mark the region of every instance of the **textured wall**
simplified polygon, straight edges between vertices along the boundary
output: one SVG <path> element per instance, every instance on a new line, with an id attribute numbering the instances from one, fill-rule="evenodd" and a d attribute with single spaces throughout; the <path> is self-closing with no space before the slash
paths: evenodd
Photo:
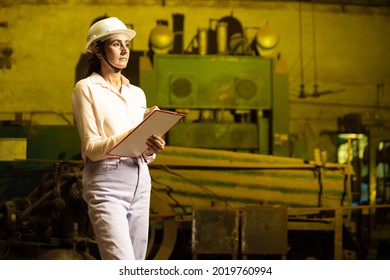
<path id="1" fill-rule="evenodd" d="M 316 148 L 333 152 L 333 139 L 323 132 L 337 130 L 337 118 L 350 113 L 361 113 L 365 122 L 389 121 L 390 92 L 390 40 L 388 34 L 390 27 L 390 8 L 376 8 L 353 6 L 325 5 L 305 3 L 300 6 L 298 2 L 256 1 L 158 1 L 102 0 L 98 1 L 54 0 L 23 0 L 16 1 L 1 0 L 0 5 L 0 49 L 11 48 L 10 67 L 3 63 L 0 72 L 0 119 L 13 118 L 13 112 L 25 112 L 24 118 L 40 124 L 64 124 L 73 122 L 70 96 L 74 85 L 76 65 L 80 56 L 84 51 L 86 32 L 94 19 L 105 14 L 118 17 L 128 24 L 132 24 L 137 32 L 133 45 L 134 50 L 147 50 L 149 34 L 158 19 L 167 19 L 172 26 L 172 15 L 176 13 L 184 14 L 184 45 L 187 46 L 199 27 L 209 27 L 209 19 L 218 19 L 233 14 L 241 23 L 243 27 L 259 27 L 268 22 L 279 30 L 281 38 L 277 51 L 288 64 L 290 76 L 290 130 L 295 139 L 306 141 L 309 151 Z M 302 99 L 298 97 L 302 74 L 307 93 L 312 93 L 315 74 L 318 78 L 319 90 L 331 90 L 346 89 L 340 93 Z M 248 36 L 254 36 L 253 29 L 248 29 Z M 300 29 L 299 18 L 303 22 Z M 300 65 L 303 61 L 303 72 Z"/>

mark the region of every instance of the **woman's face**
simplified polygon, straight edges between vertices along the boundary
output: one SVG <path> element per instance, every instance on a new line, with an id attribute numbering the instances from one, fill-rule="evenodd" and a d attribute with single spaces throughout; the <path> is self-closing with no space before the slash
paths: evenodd
<path id="1" fill-rule="evenodd" d="M 107 58 L 110 63 L 114 66 L 121 69 L 126 68 L 129 58 L 130 54 L 129 47 L 129 38 L 127 35 L 123 34 L 116 34 L 118 35 L 114 35 L 107 40 L 106 39 L 105 45 L 105 49 Z"/>

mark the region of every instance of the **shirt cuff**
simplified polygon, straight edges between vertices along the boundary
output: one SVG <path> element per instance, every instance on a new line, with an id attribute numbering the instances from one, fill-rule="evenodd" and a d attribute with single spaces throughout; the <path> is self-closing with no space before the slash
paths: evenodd
<path id="1" fill-rule="evenodd" d="M 154 161 L 156 157 L 156 154 L 154 153 L 151 155 L 146 155 L 146 153 L 143 153 L 142 156 L 147 164 L 148 164 Z"/>

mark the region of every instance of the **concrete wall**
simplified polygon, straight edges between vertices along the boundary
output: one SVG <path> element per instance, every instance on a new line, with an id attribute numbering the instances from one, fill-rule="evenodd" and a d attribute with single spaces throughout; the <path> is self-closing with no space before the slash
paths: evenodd
<path id="1" fill-rule="evenodd" d="M 71 93 L 74 85 L 76 65 L 80 56 L 84 51 L 87 30 L 94 19 L 101 15 L 117 16 L 127 24 L 132 24 L 137 33 L 133 43 L 133 50 L 147 50 L 149 34 L 158 19 L 166 19 L 172 27 L 172 14 L 179 13 L 184 15 L 184 46 L 187 46 L 199 27 L 209 27 L 209 20 L 232 15 L 240 21 L 243 27 L 259 27 L 269 23 L 279 30 L 281 40 L 276 50 L 288 64 L 290 80 L 290 130 L 292 138 L 306 143 L 309 159 L 314 148 L 328 151 L 330 161 L 334 159 L 334 140 L 328 131 L 337 131 L 337 118 L 350 113 L 362 114 L 364 122 L 377 125 L 389 123 L 390 93 L 390 9 L 359 6 L 316 4 L 282 1 L 226 1 L 222 0 L 206 1 L 161 1 L 147 0 L 143 1 L 107 0 L 94 1 L 58 0 L 0 0 L 0 49 L 12 48 L 11 66 L 3 62 L 0 71 L 0 119 L 14 119 L 14 112 L 24 112 L 23 118 L 37 124 L 62 124 L 73 123 L 71 103 Z M 313 90 L 313 81 L 316 73 L 318 78 L 319 90 L 344 90 L 343 92 L 316 97 L 298 98 L 302 74 L 300 61 L 303 61 L 303 69 L 305 89 L 310 94 Z M 248 28 L 248 36 L 254 36 L 253 30 Z"/>

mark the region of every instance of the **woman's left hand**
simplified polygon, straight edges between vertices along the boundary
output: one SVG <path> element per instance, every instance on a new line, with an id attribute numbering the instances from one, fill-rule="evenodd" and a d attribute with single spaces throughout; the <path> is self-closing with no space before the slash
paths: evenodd
<path id="1" fill-rule="evenodd" d="M 162 137 L 155 135 L 154 135 L 147 139 L 146 145 L 148 146 L 147 152 L 146 150 L 146 155 L 152 155 L 150 154 L 161 152 L 165 147 L 165 142 Z"/>
<path id="2" fill-rule="evenodd" d="M 144 112 L 144 119 L 150 115 L 153 111 L 158 110 L 159 110 L 158 106 L 152 106 L 151 108 L 147 108 Z"/>

